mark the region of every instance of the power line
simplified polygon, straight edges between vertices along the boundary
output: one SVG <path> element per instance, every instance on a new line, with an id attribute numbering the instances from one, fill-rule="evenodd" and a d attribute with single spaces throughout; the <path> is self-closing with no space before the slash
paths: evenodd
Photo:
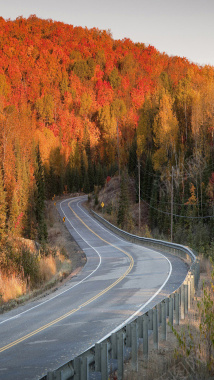
<path id="1" fill-rule="evenodd" d="M 182 206 L 188 207 L 193 205 L 187 204 L 188 200 L 183 203 L 180 203 L 174 202 L 174 205 L 180 206 L 184 207 Z M 154 178 L 156 175 L 161 182 L 161 180 L 160 175 L 151 173 L 150 172 L 146 170 L 146 174 L 153 178 Z M 197 197 L 198 202 L 194 205 L 200 206 L 203 205 L 207 205 L 207 203 L 201 203 L 201 198 Z M 192 175 L 187 175 L 186 174 L 184 175 L 182 177 L 183 179 L 185 175 L 187 176 L 185 177 L 191 178 L 194 176 Z M 171 202 L 161 201 L 162 204 L 171 204 Z M 207 169 L 212 166 L 213 168 L 213 165 L 210 165 L 206 167 L 205 170 L 209 170 Z M 143 190 L 143 194 L 148 198 L 148 195 Z M 154 198 L 150 197 L 149 198 L 151 200 L 157 201 Z M 141 187 L 141 192 L 142 190 L 142 185 Z"/>
<path id="2" fill-rule="evenodd" d="M 181 215 L 175 214 L 173 213 L 172 215 L 178 217 L 190 219 L 201 219 L 214 218 L 214 215 L 205 216 L 201 217 L 194 217 Z M 156 208 L 152 206 L 142 198 L 140 199 L 151 208 L 159 212 L 164 214 L 171 215 L 171 214 L 172 213 L 166 212 L 164 211 Z"/>
<path id="3" fill-rule="evenodd" d="M 195 219 L 199 220 L 200 219 L 207 219 L 214 218 L 214 215 L 203 216 L 199 217 L 201 216 L 196 217 L 190 216 L 181 215 L 172 213 L 173 216 L 176 217 L 190 219 Z M 161 210 L 151 205 L 147 202 L 141 197 L 140 198 L 141 200 L 151 208 L 161 213 L 166 215 L 170 215 L 171 217 L 171 213 Z M 134 189 L 136 193 L 137 193 L 136 189 Z"/>
<path id="4" fill-rule="evenodd" d="M 158 200 L 152 197 L 148 197 L 150 196 L 144 191 L 143 190 L 142 185 L 141 188 L 141 194 L 142 194 L 147 198 L 149 198 L 149 201 L 156 201 Z M 183 206 L 187 207 L 194 206 L 191 204 L 187 204 L 187 203 L 189 199 L 183 203 L 180 203 L 174 202 L 174 205 L 180 206 L 184 207 Z M 207 203 L 202 203 L 200 202 L 200 198 L 196 198 L 198 199 L 198 202 L 194 204 L 196 206 L 207 205 Z M 170 202 L 160 200 L 161 203 L 164 204 L 168 204 L 168 205 L 172 203 Z"/>
<path id="5" fill-rule="evenodd" d="M 194 205 L 191 204 L 187 204 L 188 200 L 183 203 L 178 203 L 174 202 L 174 205 L 180 206 L 184 207 L 182 206 L 189 207 Z M 142 193 L 147 199 L 148 197 L 150 201 L 158 201 L 155 198 L 149 197 L 147 193 L 145 193 L 145 191 L 141 191 L 141 195 Z M 202 205 L 199 199 L 199 202 L 195 203 L 194 206 L 196 206 L 207 205 L 207 203 L 202 203 Z M 170 202 L 160 200 L 161 204 L 166 204 L 170 205 L 172 203 Z M 141 189 L 142 190 L 142 186 Z"/>
<path id="6" fill-rule="evenodd" d="M 181 215 L 170 212 L 172 213 L 170 213 L 166 211 L 161 210 L 153 206 L 152 206 L 142 198 L 140 197 L 141 200 L 151 208 L 159 212 L 167 215 L 171 215 L 175 217 L 200 220 L 214 218 L 214 215 L 200 216 L 195 217 L 193 216 Z M 189 204 L 186 202 L 182 204 L 178 203 L 173 203 L 177 206 L 185 206 L 189 207 L 192 206 L 196 206 L 207 205 L 207 203 L 202 203 L 201 204 L 200 199 L 197 200 L 200 201 L 193 205 Z M 156 177 L 161 180 L 160 175 L 154 173 L 150 173 L 148 170 L 145 170 L 147 175 L 153 178 Z M 190 174 L 185 170 L 185 174 L 181 174 L 182 178 L 192 178 L 193 176 L 194 175 Z M 203 173 L 206 171 L 210 170 L 212 168 L 213 170 L 213 164 L 210 164 L 204 168 Z M 157 201 L 157 200 L 151 197 L 149 197 L 144 192 L 144 195 L 148 198 L 149 198 L 149 201 Z M 171 202 L 162 202 L 162 204 L 171 204 Z M 140 195 L 142 191 L 142 186 L 140 186 Z M 130 158 L 133 163 L 133 159 L 131 156 Z M 136 193 L 136 188 L 135 191 Z"/>
<path id="7" fill-rule="evenodd" d="M 178 174 L 177 173 L 176 178 L 179 177 L 183 178 L 182 179 L 186 176 L 186 177 L 190 178 L 194 177 L 194 174 L 189 174 L 187 168 L 186 170 L 185 165 L 182 164 L 182 165 L 185 170 L 185 172 L 183 173 Z M 208 170 L 213 169 L 214 171 L 214 164 L 212 163 L 213 164 L 206 165 L 203 169 L 203 174 L 206 171 L 210 171 Z M 147 174 L 152 177 L 156 177 L 160 179 L 161 175 L 161 174 L 154 173 L 150 173 L 150 172 L 146 170 Z M 133 158 L 129 156 L 129 160 L 131 160 L 134 165 L 135 163 Z M 176 171 L 175 169 L 175 173 L 176 175 Z M 170 176 L 172 175 L 170 174 L 169 174 Z"/>

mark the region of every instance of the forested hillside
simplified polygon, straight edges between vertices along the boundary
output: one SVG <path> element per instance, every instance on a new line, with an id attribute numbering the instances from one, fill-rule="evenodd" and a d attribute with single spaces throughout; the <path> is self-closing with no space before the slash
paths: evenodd
<path id="1" fill-rule="evenodd" d="M 0 156 L 1 164 L 0 187 L 0 238 L 3 243 L 8 235 L 21 236 L 44 241 L 47 235 L 44 218 L 44 199 L 67 192 L 83 190 L 90 193 L 96 185 L 103 185 L 106 177 L 128 166 L 129 175 L 138 179 L 138 163 L 141 168 L 141 198 L 148 208 L 150 228 L 170 236 L 171 198 L 173 187 L 174 238 L 181 242 L 183 236 L 188 236 L 190 244 L 200 231 L 210 248 L 213 241 L 213 232 L 214 188 L 213 146 L 214 118 L 214 67 L 199 66 L 179 57 L 170 57 L 157 51 L 154 47 L 132 42 L 128 39 L 114 40 L 109 32 L 96 29 L 89 29 L 41 19 L 33 15 L 26 19 L 20 17 L 13 21 L 0 19 Z"/>

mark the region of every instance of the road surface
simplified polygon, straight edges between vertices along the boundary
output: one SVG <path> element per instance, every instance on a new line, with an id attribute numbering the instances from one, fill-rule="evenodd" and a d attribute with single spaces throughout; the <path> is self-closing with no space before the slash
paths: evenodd
<path id="1" fill-rule="evenodd" d="M 0 379 L 9 380 L 25 380 L 39 379 L 49 370 L 53 370 L 81 353 L 126 321 L 130 320 L 138 313 L 145 312 L 168 294 L 177 289 L 184 279 L 188 269 L 186 264 L 178 258 L 130 243 L 109 231 L 94 219 L 81 204 L 87 197 L 80 197 L 58 202 L 57 207 L 61 217 L 65 217 L 65 222 L 68 229 L 87 256 L 87 262 L 80 273 L 47 297 L 32 301 L 0 316 Z"/>

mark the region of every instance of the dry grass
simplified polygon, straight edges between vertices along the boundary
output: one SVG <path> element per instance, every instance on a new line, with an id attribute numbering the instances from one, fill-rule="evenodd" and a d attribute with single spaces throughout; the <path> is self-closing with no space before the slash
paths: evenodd
<path id="1" fill-rule="evenodd" d="M 21 277 L 14 272 L 9 277 L 6 275 L 0 272 L 0 293 L 1 299 L 3 302 L 7 302 L 10 300 L 18 297 L 25 293 L 27 289 L 27 281 L 22 279 Z"/>
<path id="2" fill-rule="evenodd" d="M 41 256 L 38 252 L 33 251 L 29 254 L 33 259 L 35 270 L 38 270 L 37 277 L 37 282 L 32 285 L 31 276 L 24 276 L 24 272 L 19 270 L 7 271 L 4 272 L 0 271 L 0 304 L 5 303 L 13 299 L 16 299 L 37 288 L 37 289 L 48 283 L 50 280 L 54 279 L 55 281 L 60 280 L 66 277 L 71 271 L 71 261 L 68 259 L 58 251 L 57 253 L 54 249 L 53 254 L 50 254 Z"/>
<path id="3" fill-rule="evenodd" d="M 57 274 L 60 276 L 65 277 L 65 273 L 70 273 L 71 267 L 71 261 L 68 259 L 58 251 L 55 255 L 54 257 L 51 255 L 45 256 L 40 258 L 39 262 L 39 266 L 40 276 L 42 282 L 46 282 L 50 280 L 51 278 Z"/>
<path id="4" fill-rule="evenodd" d="M 10 300 L 15 299 L 25 294 L 29 291 L 30 287 L 30 278 L 26 278 L 19 272 L 14 271 L 11 273 L 6 273 L 0 272 L 0 288 L 1 302 L 5 303 Z M 48 282 L 56 275 L 56 273 L 62 269 L 63 263 L 65 260 L 64 256 L 59 253 L 54 257 L 51 254 L 47 256 L 42 257 L 38 256 L 38 267 L 39 271 L 38 276 L 39 282 L 37 285 L 38 288 L 41 284 Z M 35 255 L 35 252 L 32 252 L 31 255 Z"/>
<path id="5" fill-rule="evenodd" d="M 51 255 L 47 256 L 45 256 L 40 259 L 39 262 L 39 269 L 41 281 L 44 282 L 49 281 L 56 273 L 57 268 L 56 263 L 56 259 Z"/>

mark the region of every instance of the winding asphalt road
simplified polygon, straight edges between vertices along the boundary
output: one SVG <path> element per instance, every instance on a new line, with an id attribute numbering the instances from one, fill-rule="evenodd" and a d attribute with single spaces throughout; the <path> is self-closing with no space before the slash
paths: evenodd
<path id="1" fill-rule="evenodd" d="M 81 205 L 87 197 L 80 197 L 58 202 L 57 207 L 62 219 L 64 216 L 67 228 L 87 256 L 87 263 L 79 274 L 63 285 L 54 293 L 29 303 L 0 316 L 0 379 L 9 380 L 25 380 L 39 379 L 50 370 L 54 370 L 93 345 L 126 321 L 130 321 L 137 314 L 144 312 L 178 287 L 185 277 L 188 269 L 185 263 L 176 257 L 165 254 L 140 246 L 132 244 L 112 233 L 96 221 Z"/>

